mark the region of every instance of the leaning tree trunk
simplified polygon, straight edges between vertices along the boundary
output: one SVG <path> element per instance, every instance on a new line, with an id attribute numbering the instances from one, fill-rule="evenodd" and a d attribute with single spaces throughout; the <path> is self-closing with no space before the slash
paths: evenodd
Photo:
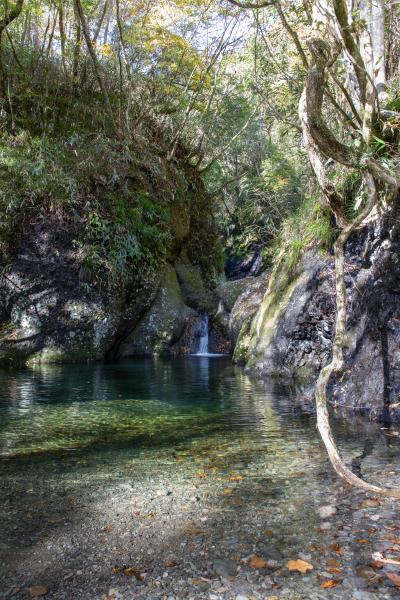
<path id="1" fill-rule="evenodd" d="M 377 194 L 375 180 L 382 181 L 395 190 L 398 183 L 397 178 L 371 157 L 361 162 L 357 152 L 354 148 L 339 141 L 325 123 L 323 117 L 323 105 L 327 74 L 327 65 L 332 58 L 331 48 L 325 40 L 316 37 L 309 42 L 311 61 L 304 90 L 299 105 L 299 115 L 302 123 L 303 137 L 311 162 L 322 192 L 341 230 L 334 247 L 336 303 L 336 320 L 331 362 L 321 370 L 316 384 L 315 395 L 318 428 L 333 467 L 340 476 L 350 484 L 370 492 L 400 498 L 400 490 L 382 488 L 364 481 L 353 473 L 342 460 L 334 440 L 330 426 L 328 408 L 328 386 L 331 376 L 341 372 L 344 366 L 344 351 L 347 317 L 347 310 L 345 276 L 345 245 L 350 236 L 366 219 L 377 202 Z M 364 183 L 367 193 L 367 201 L 365 206 L 351 222 L 346 222 L 344 200 L 326 174 L 326 158 L 346 167 L 362 170 Z M 371 82 L 368 80 L 364 97 L 363 134 L 364 144 L 367 144 L 371 134 L 373 111 L 373 101 L 370 97 Z M 338 0 L 336 4 L 342 6 L 342 2 Z M 396 182 L 393 186 L 391 178 Z"/>
<path id="2" fill-rule="evenodd" d="M 10 11 L 5 14 L 4 18 L 0 20 L 0 95 L 4 98 L 7 92 L 6 88 L 7 78 L 3 60 L 3 49 L 2 47 L 3 35 L 7 28 L 20 14 L 23 8 L 24 0 L 17 0 L 15 7 Z"/>
<path id="3" fill-rule="evenodd" d="M 318 428 L 332 464 L 336 472 L 349 483 L 366 491 L 393 497 L 400 498 L 400 490 L 383 488 L 366 482 L 354 474 L 345 464 L 340 455 L 332 435 L 329 418 L 328 408 L 327 389 L 330 377 L 343 371 L 344 363 L 343 353 L 346 333 L 347 311 L 345 276 L 345 245 L 350 236 L 366 219 L 376 204 L 376 190 L 374 181 L 371 175 L 366 171 L 364 178 L 368 192 L 368 200 L 365 207 L 355 219 L 346 227 L 342 230 L 336 241 L 334 250 L 335 264 L 336 312 L 336 325 L 331 362 L 321 370 L 316 384 L 315 395 Z"/>
<path id="4" fill-rule="evenodd" d="M 76 9 L 77 14 L 79 17 L 83 33 L 88 51 L 92 60 L 94 71 L 103 97 L 104 107 L 107 114 L 115 131 L 116 129 L 116 125 L 113 112 L 108 94 L 101 71 L 101 67 L 92 42 L 88 25 L 83 9 L 82 5 L 80 0 L 74 0 L 74 4 Z"/>

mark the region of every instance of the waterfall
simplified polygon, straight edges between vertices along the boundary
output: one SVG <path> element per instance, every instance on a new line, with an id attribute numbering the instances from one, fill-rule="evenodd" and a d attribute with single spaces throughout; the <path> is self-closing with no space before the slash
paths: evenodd
<path id="1" fill-rule="evenodd" d="M 208 354 L 209 346 L 209 319 L 208 315 L 203 315 L 200 326 L 198 347 L 196 354 L 199 355 L 203 355 Z"/>

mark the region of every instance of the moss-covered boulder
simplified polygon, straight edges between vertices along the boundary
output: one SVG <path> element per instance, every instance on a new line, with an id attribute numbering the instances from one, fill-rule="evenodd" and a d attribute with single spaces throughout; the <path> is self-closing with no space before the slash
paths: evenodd
<path id="1" fill-rule="evenodd" d="M 171 141 L 158 124 L 143 120 L 130 143 L 121 153 L 121 140 L 99 134 L 94 145 L 91 136 L 75 134 L 65 140 L 49 134 L 36 140 L 34 133 L 2 136 L 0 165 L 2 190 L 0 208 L 0 365 L 114 359 L 120 355 L 119 349 L 135 331 L 140 338 L 131 348 L 141 352 L 162 352 L 178 335 L 190 307 L 201 313 L 214 310 L 215 297 L 212 291 L 220 264 L 221 248 L 213 216 L 213 202 L 199 174 L 187 161 L 187 152 L 178 147 L 174 162 L 165 159 Z M 145 344 L 143 330 L 138 327 L 158 298 L 160 303 L 157 322 L 161 332 L 152 332 Z M 40 177 L 35 175 L 38 162 L 41 166 Z"/>
<path id="2" fill-rule="evenodd" d="M 194 311 L 185 305 L 175 269 L 172 265 L 167 265 L 164 272 L 155 302 L 141 320 L 138 325 L 120 346 L 119 356 L 123 357 L 139 355 L 156 355 L 163 354 L 181 337 L 187 321 Z"/>
<path id="3" fill-rule="evenodd" d="M 312 332 L 304 325 L 302 334 L 303 315 L 318 292 L 325 297 L 325 291 L 317 289 L 320 284 L 320 274 L 327 265 L 323 256 L 311 251 L 305 253 L 295 266 L 288 264 L 283 253 L 278 259 L 269 281 L 268 287 L 250 327 L 240 332 L 237 351 L 250 370 L 260 376 L 295 377 L 305 379 L 314 374 L 329 357 L 330 347 L 329 336 L 326 345 L 324 335 L 318 336 L 319 326 L 326 325 L 330 335 L 333 316 L 333 305 L 328 295 L 324 304 L 325 318 L 322 311 L 312 325 Z M 313 335 L 314 347 L 305 338 L 303 344 L 301 337 L 307 338 Z M 298 348 L 294 342 L 297 337 L 299 342 Z M 302 358 L 298 357 L 300 351 Z"/>
<path id="4" fill-rule="evenodd" d="M 213 313 L 217 306 L 217 298 L 214 292 L 206 285 L 203 273 L 200 266 L 193 264 L 189 259 L 185 249 L 175 263 L 175 267 L 179 282 L 185 302 L 189 306 L 201 313 Z"/>

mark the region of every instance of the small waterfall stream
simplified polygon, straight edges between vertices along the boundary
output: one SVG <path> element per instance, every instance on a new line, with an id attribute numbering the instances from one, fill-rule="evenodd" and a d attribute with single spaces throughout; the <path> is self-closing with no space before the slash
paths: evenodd
<path id="1" fill-rule="evenodd" d="M 198 346 L 196 353 L 198 355 L 207 355 L 209 352 L 209 318 L 207 314 L 202 317 L 200 328 Z"/>

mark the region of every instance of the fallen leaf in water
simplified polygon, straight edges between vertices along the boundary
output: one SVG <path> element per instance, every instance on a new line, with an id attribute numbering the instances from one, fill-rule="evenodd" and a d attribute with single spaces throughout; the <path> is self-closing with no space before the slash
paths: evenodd
<path id="1" fill-rule="evenodd" d="M 381 503 L 377 499 L 373 498 L 374 499 L 370 499 L 366 498 L 368 499 L 363 500 L 359 508 L 363 509 L 364 508 L 371 508 L 380 506 Z"/>
<path id="2" fill-rule="evenodd" d="M 290 572 L 291 571 L 297 571 L 304 574 L 308 572 L 309 571 L 313 570 L 313 566 L 309 563 L 300 559 L 296 559 L 298 560 L 292 560 L 288 561 L 287 566 Z"/>
<path id="3" fill-rule="evenodd" d="M 339 561 L 334 558 L 328 558 L 327 563 L 328 566 L 333 567 L 340 568 L 341 564 L 340 565 Z"/>
<path id="4" fill-rule="evenodd" d="M 268 537 L 272 537 L 273 536 L 273 532 L 272 530 L 268 530 L 268 529 L 264 531 L 264 535 Z"/>
<path id="5" fill-rule="evenodd" d="M 329 546 L 329 549 L 337 553 L 337 554 L 341 554 L 343 553 L 343 549 L 338 543 L 334 543 Z"/>
<path id="6" fill-rule="evenodd" d="M 46 587 L 42 586 L 33 586 L 28 589 L 29 597 L 32 598 L 38 598 L 47 595 L 49 590 Z"/>
<path id="7" fill-rule="evenodd" d="M 393 582 L 396 587 L 400 587 L 400 575 L 398 575 L 394 573 L 386 573 L 386 576 Z"/>
<path id="8" fill-rule="evenodd" d="M 320 586 L 323 589 L 327 589 L 332 588 L 340 584 L 341 583 L 340 581 L 331 579 L 332 580 L 328 580 L 322 583 Z"/>
<path id="9" fill-rule="evenodd" d="M 278 596 L 270 596 L 266 599 L 269 600 L 279 600 Z"/>
<path id="10" fill-rule="evenodd" d="M 226 488 L 223 490 L 223 494 L 225 495 L 229 495 L 233 493 L 234 489 L 232 488 Z"/>
<path id="11" fill-rule="evenodd" d="M 262 569 L 266 567 L 267 567 L 268 563 L 265 560 L 258 556 L 253 556 L 250 560 L 248 564 L 253 568 L 258 569 Z"/>
<path id="12" fill-rule="evenodd" d="M 371 543 L 371 541 L 367 539 L 357 539 L 356 542 L 361 544 L 370 543 Z"/>
<path id="13" fill-rule="evenodd" d="M 171 560 L 170 561 L 166 561 L 165 566 L 167 568 L 172 568 L 178 566 L 179 563 L 177 561 Z"/>
<path id="14" fill-rule="evenodd" d="M 342 571 L 342 569 L 337 567 L 330 567 L 326 570 L 331 574 L 340 574 Z"/>
<path id="15" fill-rule="evenodd" d="M 196 473 L 196 477 L 200 479 L 204 479 L 208 477 L 208 474 L 207 473 L 203 471 L 200 471 Z"/>
<path id="16" fill-rule="evenodd" d="M 151 520 L 155 518 L 155 513 L 153 512 L 149 512 L 146 516 L 147 519 Z"/>
<path id="17" fill-rule="evenodd" d="M 133 567 L 126 567 L 122 569 L 122 571 L 123 573 L 128 576 L 135 576 L 139 574 L 139 572 L 137 568 Z"/>
<path id="18" fill-rule="evenodd" d="M 229 481 L 241 481 L 245 478 L 243 476 L 239 475 L 233 475 L 229 477 Z"/>
<path id="19" fill-rule="evenodd" d="M 128 566 L 119 566 L 117 565 L 112 568 L 112 572 L 115 573 L 121 573 L 125 575 L 130 577 L 132 576 L 136 577 L 137 580 L 142 581 L 144 578 L 144 572 L 137 568 L 138 567 Z"/>

